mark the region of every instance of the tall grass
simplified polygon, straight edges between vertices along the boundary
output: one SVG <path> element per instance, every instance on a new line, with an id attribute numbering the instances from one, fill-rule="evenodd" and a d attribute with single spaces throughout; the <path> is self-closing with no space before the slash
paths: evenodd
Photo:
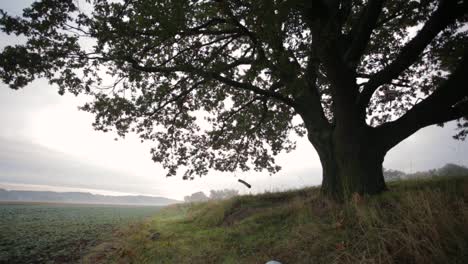
<path id="1" fill-rule="evenodd" d="M 288 263 L 468 263 L 468 177 L 454 177 L 450 178 L 397 182 L 390 185 L 390 191 L 381 195 L 370 197 L 354 195 L 351 200 L 343 204 L 338 204 L 321 196 L 317 187 L 295 191 L 238 197 L 225 201 L 215 201 L 191 205 L 179 205 L 166 208 L 151 221 L 136 230 L 127 231 L 127 235 L 113 242 L 116 249 L 103 255 L 96 254 L 89 256 L 88 260 L 95 260 L 98 255 L 100 262 L 121 263 L 263 263 L 272 259 Z M 154 240 L 149 237 L 157 231 L 161 236 Z"/>

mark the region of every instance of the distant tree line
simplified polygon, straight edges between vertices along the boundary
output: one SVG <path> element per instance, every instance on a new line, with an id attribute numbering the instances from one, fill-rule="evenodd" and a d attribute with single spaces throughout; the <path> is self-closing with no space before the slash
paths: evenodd
<path id="1" fill-rule="evenodd" d="M 465 175 L 468 176 L 468 168 L 464 166 L 449 163 L 438 169 L 433 169 L 425 171 L 419 171 L 412 173 L 406 173 L 402 171 L 398 170 L 389 169 L 383 168 L 383 174 L 386 181 L 398 180 L 412 178 L 421 178 L 437 176 L 461 176 Z M 210 190 L 210 194 L 208 197 L 203 191 L 196 192 L 190 195 L 184 197 L 184 201 L 188 203 L 199 202 L 203 202 L 211 200 L 219 200 L 228 199 L 235 196 L 239 195 L 239 191 L 232 189 L 224 189 L 222 190 Z"/>
<path id="2" fill-rule="evenodd" d="M 226 189 L 222 190 L 210 190 L 210 195 L 208 196 L 203 192 L 202 191 L 194 193 L 188 196 L 185 196 L 184 199 L 185 202 L 202 202 L 210 200 L 219 200 L 228 199 L 232 197 L 236 196 L 240 193 L 236 190 L 232 189 Z"/>
<path id="3" fill-rule="evenodd" d="M 419 171 L 412 173 L 406 173 L 398 170 L 386 169 L 384 167 L 383 171 L 384 177 L 386 181 L 397 180 L 401 179 L 414 178 L 421 178 L 437 176 L 459 176 L 468 175 L 468 168 L 464 166 L 449 163 L 438 169 L 433 169 L 426 171 Z"/>

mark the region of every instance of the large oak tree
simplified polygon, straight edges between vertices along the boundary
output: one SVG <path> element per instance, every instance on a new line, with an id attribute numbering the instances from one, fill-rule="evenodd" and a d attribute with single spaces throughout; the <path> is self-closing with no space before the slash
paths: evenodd
<path id="1" fill-rule="evenodd" d="M 318 153 L 323 167 L 323 192 L 338 197 L 354 192 L 374 194 L 386 189 L 382 173 L 382 164 L 387 151 L 423 127 L 459 119 L 458 139 L 467 135 L 468 97 L 467 0 L 255 0 L 140 0 L 104 1 L 41 0 L 25 10 L 22 16 L 14 17 L 2 11 L 0 26 L 5 33 L 22 36 L 23 44 L 5 47 L 0 56 L 0 77 L 15 90 L 38 78 L 45 78 L 59 87 L 59 93 L 90 94 L 95 99 L 81 108 L 96 115 L 94 128 L 104 131 L 113 130 L 122 136 L 129 132 L 137 133 L 143 140 L 154 141 L 153 160 L 162 163 L 171 176 L 182 170 L 184 179 L 206 174 L 210 169 L 229 171 L 254 169 L 278 172 L 273 158 L 282 150 L 290 151 L 294 146 L 290 134 L 306 135 Z"/>

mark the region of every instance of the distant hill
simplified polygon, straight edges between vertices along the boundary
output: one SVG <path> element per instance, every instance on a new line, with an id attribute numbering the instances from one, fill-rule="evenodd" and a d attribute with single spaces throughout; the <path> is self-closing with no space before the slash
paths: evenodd
<path id="1" fill-rule="evenodd" d="M 463 166 L 449 163 L 438 169 L 434 169 L 426 171 L 420 171 L 413 173 L 406 173 L 401 171 L 388 169 L 384 169 L 384 178 L 388 181 L 401 179 L 420 178 L 424 178 L 436 176 L 461 176 L 468 175 L 468 168 Z"/>
<path id="2" fill-rule="evenodd" d="M 0 189 L 0 201 L 30 202 L 45 202 L 68 203 L 102 204 L 138 205 L 150 205 L 163 206 L 176 203 L 180 203 L 181 201 L 171 199 L 163 197 L 141 196 L 113 196 L 99 195 L 81 192 L 62 192 L 40 191 L 33 191 L 11 190 Z"/>

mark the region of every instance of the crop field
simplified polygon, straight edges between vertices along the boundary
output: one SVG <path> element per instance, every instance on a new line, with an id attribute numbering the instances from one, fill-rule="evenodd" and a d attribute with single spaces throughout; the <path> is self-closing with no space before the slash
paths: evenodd
<path id="1" fill-rule="evenodd" d="M 155 206 L 131 206 L 97 205 L 57 204 L 25 203 L 0 203 L 0 263 L 77 263 L 87 250 L 102 241 L 111 237 L 121 228 L 133 223 L 141 222 L 144 218 L 155 214 L 160 208 Z"/>

